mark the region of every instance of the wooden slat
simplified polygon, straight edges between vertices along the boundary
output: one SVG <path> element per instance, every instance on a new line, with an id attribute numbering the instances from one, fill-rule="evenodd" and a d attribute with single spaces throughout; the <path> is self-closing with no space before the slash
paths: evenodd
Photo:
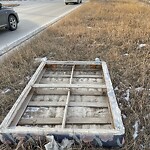
<path id="1" fill-rule="evenodd" d="M 103 76 L 101 75 L 74 75 L 73 78 L 97 78 L 95 79 L 99 78 L 103 78 Z M 43 78 L 49 78 L 47 77 L 54 78 L 70 78 L 70 75 L 54 75 L 46 73 L 46 74 L 43 75 Z"/>
<path id="2" fill-rule="evenodd" d="M 12 119 L 11 126 L 16 126 L 18 122 L 23 114 L 25 110 L 27 105 L 31 99 L 33 95 L 33 90 L 31 90 L 29 94 L 27 96 L 23 102 L 22 107 L 21 106 L 17 113 L 13 120 Z"/>
<path id="3" fill-rule="evenodd" d="M 34 92 L 31 88 L 31 91 L 27 96 L 23 103 L 23 106 L 25 107 L 21 107 L 18 111 L 18 112 L 14 118 L 11 123 L 11 127 L 12 126 L 18 125 L 17 124 L 21 117 L 26 108 L 25 106 L 27 106 L 27 105 L 31 99 L 33 95 Z M 43 69 L 38 76 L 37 81 L 36 79 L 36 83 L 40 83 L 39 82 L 41 79 L 45 71 L 45 68 L 43 68 Z"/>
<path id="4" fill-rule="evenodd" d="M 65 106 L 65 102 L 57 102 L 43 101 L 30 101 L 28 105 L 28 107 L 64 107 Z"/>
<path id="5" fill-rule="evenodd" d="M 38 125 L 36 124 L 43 125 L 50 125 L 51 124 L 56 125 L 60 124 L 61 126 L 62 122 L 62 118 L 35 118 L 35 117 L 31 119 L 21 119 L 18 124 L 19 125 Z"/>
<path id="6" fill-rule="evenodd" d="M 34 88 L 35 93 L 39 95 L 67 95 L 68 91 L 67 89 L 56 89 L 52 88 L 54 89 L 44 88 Z"/>
<path id="7" fill-rule="evenodd" d="M 108 97 L 106 96 L 99 96 L 101 95 L 97 96 L 91 96 L 85 95 L 87 96 L 83 95 L 74 95 L 72 94 L 70 98 L 70 102 L 77 102 L 75 101 L 80 102 L 93 102 L 104 103 L 108 102 Z M 36 96 L 34 95 L 31 100 L 33 102 L 34 100 L 37 104 L 37 100 L 39 103 L 39 101 L 54 102 L 54 103 L 57 102 L 55 103 L 59 102 L 63 102 L 61 98 L 63 97 L 63 99 L 66 99 L 67 95 L 57 95 L 59 97 L 57 97 L 58 99 L 57 100 L 54 98 L 56 95 L 57 94 L 52 95 L 54 94 L 50 95 L 46 95 L 42 94 L 44 95 L 36 95 Z"/>
<path id="8" fill-rule="evenodd" d="M 69 82 L 69 78 L 68 78 L 64 80 L 60 81 L 56 79 L 57 80 L 54 80 L 50 78 L 42 78 L 39 83 L 40 84 L 68 84 Z M 95 84 L 99 85 L 100 84 L 104 84 L 104 80 L 102 79 L 98 79 L 97 81 L 93 80 L 83 81 L 85 80 L 79 81 L 80 80 L 75 80 L 74 79 L 73 84 L 88 84 L 86 83 L 91 84 Z"/>
<path id="9" fill-rule="evenodd" d="M 58 64 L 69 65 L 101 65 L 101 61 L 99 64 L 95 64 L 97 63 L 94 61 L 49 61 L 48 59 L 47 64 L 47 65 L 52 64 Z"/>
<path id="10" fill-rule="evenodd" d="M 110 121 L 110 117 L 106 115 L 105 116 L 101 116 L 98 118 L 89 118 L 91 117 L 82 118 L 78 117 L 68 118 L 66 124 L 110 124 L 111 122 Z"/>
<path id="11" fill-rule="evenodd" d="M 67 81 L 61 80 L 63 81 L 56 80 L 58 81 L 54 80 L 51 80 L 51 78 L 42 78 L 39 83 L 40 84 L 68 84 L 69 82 L 69 78 L 65 79 Z"/>
<path id="12" fill-rule="evenodd" d="M 115 94 L 113 88 L 109 73 L 106 62 L 102 62 L 102 67 L 104 75 L 104 79 L 107 87 L 107 93 L 109 100 L 110 111 L 112 120 L 111 119 L 112 124 L 115 129 L 119 129 L 123 131 L 124 131 L 124 126 L 122 120 L 121 114 L 120 113 L 120 109 L 119 109 Z M 117 114 L 119 115 L 116 115 Z"/>
<path id="13" fill-rule="evenodd" d="M 68 110 L 68 106 L 70 99 L 70 92 L 71 94 L 70 90 L 71 89 L 69 89 L 66 102 L 65 107 L 63 119 L 62 124 L 62 128 L 64 128 L 66 123 L 67 114 Z M 73 75 L 75 67 L 75 65 L 73 65 L 71 75 L 69 84 L 71 84 L 72 83 Z"/>
<path id="14" fill-rule="evenodd" d="M 103 70 L 99 68 L 93 68 L 95 69 L 91 68 L 81 68 L 77 69 L 74 71 L 87 72 L 88 75 L 88 72 L 100 72 Z M 66 72 L 70 72 L 71 74 L 71 69 L 65 68 L 60 68 L 52 69 L 47 67 L 47 71 L 52 72 L 62 72 L 62 73 Z"/>
<path id="15" fill-rule="evenodd" d="M 106 89 L 106 85 L 102 85 L 92 84 L 34 84 L 33 87 L 36 88 L 97 88 L 95 89 L 99 88 L 103 88 Z"/>
<path id="16" fill-rule="evenodd" d="M 110 123 L 110 119 L 109 115 L 103 115 L 105 116 L 101 116 L 98 118 L 92 118 L 88 117 L 84 118 L 77 117 L 67 118 L 66 123 L 67 124 L 81 124 L 79 125 L 84 124 L 110 124 L 111 122 Z M 34 118 L 34 119 L 32 118 L 30 119 L 21 119 L 18 125 L 57 125 L 62 123 L 62 118 Z"/>
<path id="17" fill-rule="evenodd" d="M 58 94 L 56 95 L 67 95 L 67 89 L 63 89 L 59 90 L 61 89 L 56 89 L 42 88 L 36 88 L 34 89 L 37 94 L 40 94 L 45 95 L 43 94 L 47 95 L 50 94 L 54 95 Z M 98 90 L 93 91 L 89 91 L 81 89 L 72 90 L 74 89 L 71 90 L 71 95 L 75 95 L 88 96 L 105 96 L 106 94 L 106 92 L 102 91 L 96 91 Z"/>
<path id="18" fill-rule="evenodd" d="M 17 114 L 20 109 L 20 107 L 23 111 L 25 107 L 26 109 L 27 102 L 26 105 L 23 105 L 24 102 L 27 96 L 31 90 L 32 88 L 32 86 L 36 81 L 42 71 L 45 66 L 46 62 L 44 61 L 42 62 L 41 63 L 32 77 L 26 86 L 17 100 L 7 115 L 3 121 L 1 125 L 1 127 L 5 128 L 9 126 L 10 126 L 10 125 L 14 118 Z M 22 111 L 21 113 L 23 113 Z"/>
<path id="19" fill-rule="evenodd" d="M 103 108 L 107 108 L 108 106 L 108 102 L 69 102 L 69 107 L 88 107 Z M 35 101 L 31 101 L 30 103 L 29 101 L 28 107 L 63 107 L 65 106 L 65 102 L 57 102 L 43 101 L 37 101 L 39 102 Z"/>

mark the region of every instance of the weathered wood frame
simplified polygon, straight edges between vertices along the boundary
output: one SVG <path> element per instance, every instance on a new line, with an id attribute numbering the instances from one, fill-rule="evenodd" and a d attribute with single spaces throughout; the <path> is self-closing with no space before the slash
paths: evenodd
<path id="1" fill-rule="evenodd" d="M 125 130 L 122 122 L 121 113 L 117 103 L 115 95 L 110 78 L 110 76 L 107 67 L 106 62 L 102 61 L 97 64 L 95 61 L 42 61 L 38 68 L 25 88 L 15 103 L 10 111 L 5 118 L 0 126 L 0 134 L 7 133 L 25 134 L 27 133 L 36 134 L 40 135 L 55 134 L 56 132 L 60 134 L 88 134 L 92 135 L 97 134 L 103 134 L 120 135 L 124 135 Z M 59 129 L 51 128 L 32 127 L 16 126 L 26 108 L 27 105 L 36 105 L 32 103 L 30 103 L 30 100 L 33 94 L 33 90 L 32 89 L 37 87 L 48 87 L 52 88 L 57 87 L 74 88 L 90 87 L 94 88 L 98 88 L 107 89 L 107 95 L 109 99 L 109 106 L 113 120 L 112 124 L 113 122 L 114 129 L 97 129 L 96 131 L 91 129 L 86 130 L 82 129 L 73 129 L 63 128 L 65 127 L 66 117 L 68 106 L 70 95 L 70 90 L 68 90 L 67 99 L 66 103 L 59 103 L 58 105 L 65 106 L 64 116 L 62 122 L 62 128 Z M 103 74 L 105 81 L 105 85 L 93 85 L 87 84 L 85 85 L 71 84 L 75 65 L 100 65 L 102 66 Z M 56 84 L 58 85 L 52 84 L 38 84 L 38 79 L 39 81 L 44 71 L 45 64 L 49 65 L 54 64 L 60 64 L 73 65 L 69 84 Z M 81 104 L 85 106 L 85 107 L 88 106 L 88 103 L 85 104 Z M 56 105 L 52 103 L 48 105 Z M 95 108 L 97 104 L 93 104 Z M 93 77 L 94 78 L 95 77 L 91 75 L 91 77 Z M 86 76 L 87 75 L 82 75 L 82 76 Z"/>

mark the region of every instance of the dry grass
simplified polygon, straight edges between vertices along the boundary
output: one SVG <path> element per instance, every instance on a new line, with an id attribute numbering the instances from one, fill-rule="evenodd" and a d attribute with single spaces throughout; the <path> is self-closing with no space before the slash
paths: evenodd
<path id="1" fill-rule="evenodd" d="M 150 110 L 149 94 L 150 88 L 150 82 L 149 78 L 150 74 L 150 5 L 145 4 L 136 0 L 115 0 L 103 1 L 94 0 L 85 4 L 79 9 L 61 21 L 56 25 L 49 28 L 25 46 L 20 48 L 18 52 L 6 62 L 0 66 L 1 70 L 0 75 L 0 88 L 2 91 L 6 88 L 10 88 L 12 90 L 6 94 L 0 94 L 0 114 L 2 119 L 6 115 L 8 111 L 12 106 L 18 96 L 29 79 L 27 77 L 32 75 L 36 67 L 33 61 L 35 57 L 47 57 L 51 60 L 93 60 L 98 57 L 107 62 L 111 76 L 111 77 L 117 98 L 122 113 L 127 117 L 123 119 L 126 130 L 125 139 L 126 142 L 122 150 L 148 150 L 150 146 Z M 137 120 L 138 122 L 138 137 L 134 140 L 133 138 L 134 130 L 133 126 Z M 129 101 L 125 100 L 127 96 L 126 92 L 129 88 Z M 146 44 L 145 46 L 140 48 L 139 44 Z M 87 150 L 91 148 L 83 148 Z M 141 90 L 138 90 L 139 86 Z"/>

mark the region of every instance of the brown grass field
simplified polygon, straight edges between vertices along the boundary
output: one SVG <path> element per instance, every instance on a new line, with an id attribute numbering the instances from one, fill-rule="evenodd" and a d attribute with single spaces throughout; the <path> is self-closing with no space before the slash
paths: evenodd
<path id="1" fill-rule="evenodd" d="M 126 131 L 125 138 L 125 145 L 120 150 L 148 150 L 150 147 L 150 75 L 150 5 L 137 0 L 92 0 L 89 2 L 84 4 L 74 12 L 67 16 L 56 24 L 50 27 L 38 35 L 24 46 L 18 48 L 19 52 L 14 53 L 9 59 L 0 65 L 1 70 L 0 74 L 0 121 L 4 118 L 29 80 L 29 78 L 34 72 L 37 66 L 34 62 L 35 57 L 46 57 L 51 60 L 93 60 L 97 57 L 107 62 L 117 99 L 121 110 Z M 138 122 L 138 136 L 134 140 L 133 135 L 135 131 L 134 124 Z M 3 95 L 3 92 L 7 88 L 11 90 Z M 91 147 L 82 147 L 83 149 L 95 149 Z M 6 150 L 13 149 L 13 148 L 7 146 Z M 29 145 L 27 149 L 33 149 Z M 74 149 L 82 149 L 80 148 L 71 148 Z"/>

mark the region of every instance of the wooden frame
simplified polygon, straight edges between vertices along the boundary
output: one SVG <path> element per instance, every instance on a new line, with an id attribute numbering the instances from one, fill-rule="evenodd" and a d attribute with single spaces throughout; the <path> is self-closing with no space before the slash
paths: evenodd
<path id="1" fill-rule="evenodd" d="M 59 135 L 72 133 L 77 134 L 90 134 L 94 135 L 96 130 L 96 134 L 100 134 L 101 135 L 106 134 L 114 136 L 120 136 L 124 135 L 124 128 L 121 117 L 121 113 L 116 100 L 106 63 L 102 61 L 98 63 L 94 61 L 46 61 L 41 62 L 35 73 L 21 94 L 8 114 L 5 118 L 0 126 L 0 133 L 2 137 L 6 134 L 36 134 L 40 136 L 50 134 L 57 132 Z M 43 107 L 46 111 L 47 110 L 59 108 L 60 109 L 64 108 L 62 117 L 56 117 L 42 118 L 35 116 L 36 112 L 30 113 L 31 115 L 33 114 L 32 118 L 25 118 L 25 114 L 28 114 L 27 108 L 33 108 L 31 107 L 39 109 Z M 89 114 L 88 110 L 89 111 L 96 110 L 93 112 L 97 112 L 96 116 L 90 117 L 81 115 L 81 117 L 76 116 L 76 112 L 73 112 L 75 116 L 73 117 L 69 117 L 70 111 L 78 109 L 82 110 Z M 83 124 L 94 125 L 100 125 L 101 129 L 97 127 L 95 130 L 88 129 L 72 128 L 73 129 L 66 128 L 66 125 L 85 125 Z M 47 83 L 41 84 L 40 81 L 44 78 L 48 78 L 46 77 L 57 80 L 58 83 Z M 37 94 L 47 95 L 47 98 L 40 99 L 44 101 L 35 101 L 34 96 L 39 95 Z M 66 97 L 65 101 L 51 101 L 55 96 Z M 41 127 L 43 125 L 61 125 L 61 128 L 55 128 L 57 129 L 51 127 L 47 128 Z M 68 78 L 70 82 L 63 84 L 59 84 L 59 80 L 66 80 Z M 70 75 L 65 74 L 66 69 L 64 68 L 69 65 L 67 69 L 71 68 Z M 111 129 L 103 129 L 103 125 L 107 125 L 111 126 Z M 98 84 L 97 83 L 98 79 L 104 80 Z M 77 79 L 76 83 L 72 83 L 76 77 Z M 57 71 L 62 72 L 62 74 L 57 74 Z M 26 127 L 26 125 L 31 125 L 30 127 Z M 90 100 L 98 100 L 96 102 Z M 89 68 L 86 71 L 86 66 Z M 82 101 L 75 101 L 78 100 L 82 99 Z M 62 70 L 59 70 L 60 66 Z M 46 73 L 49 71 L 51 73 Z M 82 83 L 83 79 L 85 81 Z M 89 98 L 90 97 L 91 95 L 92 99 Z M 106 97 L 107 99 L 102 99 Z M 87 101 L 88 97 L 89 101 Z M 41 115 L 45 115 L 44 113 Z"/>

